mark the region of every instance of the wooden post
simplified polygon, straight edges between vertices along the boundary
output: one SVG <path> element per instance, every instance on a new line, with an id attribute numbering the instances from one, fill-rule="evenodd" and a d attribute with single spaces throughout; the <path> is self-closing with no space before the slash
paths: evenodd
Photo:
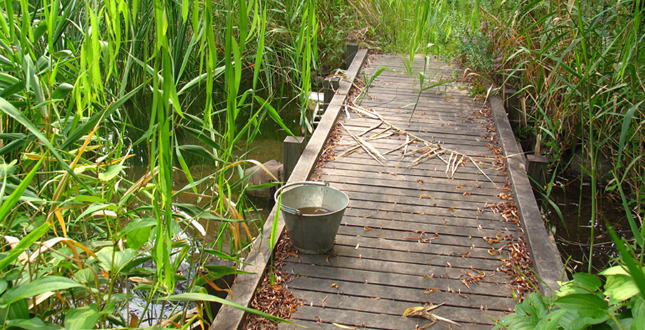
<path id="1" fill-rule="evenodd" d="M 547 174 L 549 162 L 547 157 L 538 155 L 528 154 L 527 157 L 527 172 L 528 176 L 532 179 L 532 183 L 539 186 L 542 190 L 546 184 L 547 180 Z"/>
<path id="2" fill-rule="evenodd" d="M 358 47 L 358 43 L 354 42 L 349 42 L 346 44 L 345 61 L 345 69 L 347 69 L 351 64 L 359 48 Z"/>
<path id="3" fill-rule="evenodd" d="M 517 95 L 514 95 L 517 91 L 513 89 L 504 89 L 504 107 L 513 126 L 517 125 L 520 121 L 520 107 Z"/>
<path id="4" fill-rule="evenodd" d="M 325 78 L 323 82 L 324 92 L 324 106 L 325 110 L 327 106 L 331 101 L 335 94 L 335 91 L 339 88 L 341 80 L 341 76 L 330 76 Z"/>
<path id="5" fill-rule="evenodd" d="M 304 147 L 303 143 L 304 141 L 304 137 L 299 137 L 295 138 L 292 136 L 287 136 L 283 143 L 283 171 L 284 175 L 283 182 L 287 182 L 301 155 L 303 151 Z"/>

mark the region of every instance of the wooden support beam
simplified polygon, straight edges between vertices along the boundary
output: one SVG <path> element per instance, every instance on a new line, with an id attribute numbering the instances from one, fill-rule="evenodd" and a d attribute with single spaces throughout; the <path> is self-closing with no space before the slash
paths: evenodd
<path id="1" fill-rule="evenodd" d="M 544 295 L 551 295 L 559 288 L 558 281 L 567 280 L 560 254 L 553 238 L 546 229 L 541 213 L 534 196 L 531 184 L 527 175 L 526 165 L 521 156 L 522 152 L 516 141 L 501 99 L 495 95 L 489 101 L 493 118 L 496 125 L 500 142 L 507 157 L 508 172 L 512 185 L 516 205 L 520 213 L 521 222 L 527 239 L 528 246 L 533 262 L 533 268 L 541 280 L 539 284 L 540 292 Z"/>
<path id="2" fill-rule="evenodd" d="M 284 139 L 283 146 L 283 154 L 284 178 L 284 182 L 287 182 L 301 155 L 304 149 L 304 137 L 298 137 L 288 136 Z"/>

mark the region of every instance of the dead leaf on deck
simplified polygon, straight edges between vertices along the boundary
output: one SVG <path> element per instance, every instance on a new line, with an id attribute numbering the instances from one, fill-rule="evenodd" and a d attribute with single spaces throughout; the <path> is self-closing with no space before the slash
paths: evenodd
<path id="1" fill-rule="evenodd" d="M 369 226 L 365 226 L 364 229 L 366 231 L 370 231 L 373 229 Z"/>
<path id="2" fill-rule="evenodd" d="M 332 322 L 331 324 L 339 328 L 346 329 L 357 329 L 354 327 L 347 326 L 340 324 L 334 323 Z"/>
<path id="3" fill-rule="evenodd" d="M 435 198 L 427 194 L 423 194 L 418 198 L 420 199 L 424 198 L 424 197 L 426 198 L 433 199 Z"/>
<path id="4" fill-rule="evenodd" d="M 333 283 L 331 283 L 330 286 L 331 287 L 339 289 L 339 286 L 337 284 Z"/>
<path id="5" fill-rule="evenodd" d="M 430 294 L 434 292 L 440 292 L 440 290 L 435 288 L 431 288 L 424 290 L 423 294 Z"/>

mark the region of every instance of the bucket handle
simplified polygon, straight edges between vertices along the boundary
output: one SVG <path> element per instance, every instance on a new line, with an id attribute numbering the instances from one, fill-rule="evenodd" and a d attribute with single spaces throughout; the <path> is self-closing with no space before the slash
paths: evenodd
<path id="1" fill-rule="evenodd" d="M 281 194 L 284 189 L 288 187 L 292 187 L 298 185 L 314 185 L 329 186 L 329 182 L 309 181 L 298 181 L 296 182 L 288 183 L 277 189 L 274 195 L 274 200 L 277 204 L 279 201 L 279 194 Z M 282 205 L 279 207 L 291 213 L 300 216 L 301 214 L 300 210 L 292 208 Z"/>

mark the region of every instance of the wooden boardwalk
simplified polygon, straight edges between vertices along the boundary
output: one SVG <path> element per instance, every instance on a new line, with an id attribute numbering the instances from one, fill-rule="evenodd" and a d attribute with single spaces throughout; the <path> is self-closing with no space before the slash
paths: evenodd
<path id="1" fill-rule="evenodd" d="M 364 72 L 371 77 L 380 66 L 389 68 L 375 79 L 360 107 L 378 113 L 385 121 L 405 131 L 386 138 L 368 139 L 389 127 L 384 124 L 361 136 L 382 154 L 416 137 L 439 145 L 445 149 L 475 158 L 482 171 L 465 157 L 453 162 L 450 151 L 413 166 L 408 166 L 426 150 L 421 141 L 386 155 L 387 163 L 382 165 L 362 149 L 342 157 L 338 156 L 356 142 L 345 130 L 333 157 L 312 174 L 311 178 L 327 182 L 346 193 L 351 200 L 338 233 L 335 247 L 326 254 L 316 255 L 301 254 L 286 261 L 283 272 L 297 275 L 286 287 L 305 303 L 292 316 L 294 322 L 316 329 L 339 329 L 343 326 L 373 329 L 415 329 L 429 325 L 432 321 L 421 318 L 401 317 L 406 309 L 430 303 L 444 305 L 433 310 L 434 314 L 459 323 L 451 329 L 488 329 L 514 307 L 513 293 L 508 284 L 512 279 L 497 270 L 502 264 L 500 257 L 509 258 L 506 250 L 500 255 L 490 254 L 491 248 L 500 249 L 507 241 L 490 244 L 483 237 L 522 236 L 521 228 L 508 222 L 485 206 L 499 203 L 508 178 L 495 159 L 501 149 L 492 138 L 496 133 L 482 101 L 474 101 L 464 86 L 454 83 L 422 91 L 412 121 L 408 121 L 420 92 L 418 73 L 424 71 L 424 60 L 420 56 L 414 61 L 412 76 L 405 73 L 405 67 L 398 56 L 372 56 Z M 351 133 L 359 135 L 381 121 L 350 110 L 342 113 L 340 121 Z M 435 81 L 441 78 L 461 77 L 463 71 L 433 59 L 424 76 Z M 449 323 L 439 321 L 429 329 L 451 328 Z M 457 168 L 446 165 L 463 161 Z M 295 328 L 282 324 L 281 329 Z"/>

